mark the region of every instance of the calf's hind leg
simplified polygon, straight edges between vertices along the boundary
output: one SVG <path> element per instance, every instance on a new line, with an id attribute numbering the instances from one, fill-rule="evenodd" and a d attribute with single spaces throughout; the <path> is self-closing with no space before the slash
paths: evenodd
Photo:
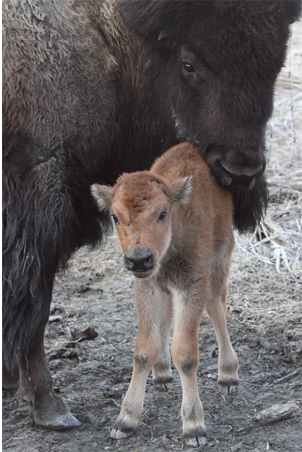
<path id="1" fill-rule="evenodd" d="M 199 397 L 197 383 L 197 372 L 199 360 L 198 333 L 198 329 L 201 316 L 203 309 L 203 304 L 200 299 L 200 295 L 196 296 L 196 299 L 189 298 L 182 294 L 177 293 L 174 298 L 175 312 L 175 332 L 172 347 L 172 358 L 181 378 L 182 390 L 183 395 L 182 400 L 181 415 L 183 423 L 183 433 L 188 445 L 193 446 L 203 445 L 207 443 L 207 438 L 204 418 L 203 407 Z"/>
<path id="2" fill-rule="evenodd" d="M 216 293 L 213 299 L 207 303 L 206 308 L 215 329 L 218 342 L 219 353 L 218 364 L 218 380 L 219 390 L 224 394 L 230 394 L 236 392 L 239 383 L 238 376 L 238 369 L 239 365 L 237 356 L 231 344 L 227 327 L 226 312 L 227 292 L 227 288 L 226 286 L 222 289 L 220 294 Z"/>
<path id="3" fill-rule="evenodd" d="M 162 301 L 161 316 L 161 322 L 159 326 L 160 344 L 160 348 L 156 362 L 152 368 L 153 378 L 154 383 L 158 385 L 163 385 L 167 389 L 168 385 L 173 379 L 171 367 L 171 363 L 169 342 L 171 331 L 172 317 L 172 296 L 162 294 L 161 297 Z"/>

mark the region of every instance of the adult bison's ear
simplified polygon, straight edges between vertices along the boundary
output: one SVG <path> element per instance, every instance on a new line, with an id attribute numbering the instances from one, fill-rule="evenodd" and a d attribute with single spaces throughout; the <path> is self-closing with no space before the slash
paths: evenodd
<path id="1" fill-rule="evenodd" d="M 193 176 L 190 175 L 184 178 L 178 179 L 177 179 L 170 184 L 170 189 L 172 193 L 173 199 L 174 201 L 178 202 L 187 203 L 189 199 L 190 194 L 192 190 L 193 184 Z"/>
<path id="2" fill-rule="evenodd" d="M 99 209 L 103 211 L 109 210 L 110 207 L 113 194 L 113 188 L 109 186 L 103 185 L 95 184 L 91 186 L 91 192 L 93 197 L 96 201 Z"/>
<path id="3" fill-rule="evenodd" d="M 285 5 L 287 17 L 288 17 L 289 23 L 292 23 L 296 21 L 300 18 L 302 9 L 302 1 L 300 0 L 285 0 Z"/>

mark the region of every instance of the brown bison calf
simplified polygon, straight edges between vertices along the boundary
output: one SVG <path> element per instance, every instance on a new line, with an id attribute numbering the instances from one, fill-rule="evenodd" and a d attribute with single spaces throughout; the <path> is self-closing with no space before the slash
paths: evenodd
<path id="1" fill-rule="evenodd" d="M 91 190 L 101 210 L 111 209 L 124 255 L 126 268 L 132 271 L 135 277 L 135 302 L 139 326 L 134 355 L 134 368 L 131 382 L 114 429 L 110 432 L 112 438 L 123 438 L 136 429 L 142 412 L 146 380 L 152 367 L 154 382 L 162 384 L 172 381 L 169 347 L 169 337 L 174 316 L 174 336 L 172 348 L 172 358 L 181 378 L 183 397 L 181 412 L 183 424 L 183 433 L 189 445 L 206 444 L 206 433 L 202 403 L 199 398 L 197 385 L 198 351 L 198 327 L 205 307 L 215 328 L 219 346 L 218 383 L 223 392 L 230 393 L 238 386 L 238 360 L 229 339 L 226 320 L 227 281 L 234 242 L 232 227 L 233 204 L 231 194 L 217 184 L 205 163 L 194 146 L 186 142 L 172 148 L 156 161 L 150 171 L 121 175 L 114 187 L 94 185 Z"/>

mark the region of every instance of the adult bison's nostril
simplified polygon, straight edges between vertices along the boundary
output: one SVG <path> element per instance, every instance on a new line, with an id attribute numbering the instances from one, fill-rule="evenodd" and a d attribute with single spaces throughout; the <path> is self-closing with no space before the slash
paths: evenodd
<path id="1" fill-rule="evenodd" d="M 220 168 L 216 171 L 216 177 L 218 176 L 222 186 L 234 191 L 242 191 L 249 190 L 253 188 L 256 182 L 257 177 L 264 171 L 262 170 L 255 176 L 246 175 L 244 174 L 240 175 L 232 173 L 226 169 L 220 164 Z"/>
<path id="2" fill-rule="evenodd" d="M 258 167 L 256 172 L 251 171 L 247 171 L 248 174 L 241 174 L 235 169 L 236 173 L 232 173 L 230 169 L 225 167 L 218 161 L 220 167 L 217 173 L 222 185 L 232 190 L 237 191 L 243 191 L 252 189 L 255 185 L 257 177 L 258 177 L 264 172 L 266 164 L 264 163 L 259 169 Z"/>
<path id="3" fill-rule="evenodd" d="M 262 154 L 254 155 L 250 155 L 246 153 L 238 152 L 237 159 L 234 152 L 226 152 L 223 147 L 210 147 L 204 152 L 204 157 L 216 178 L 218 179 L 222 186 L 234 191 L 243 191 L 252 189 L 255 184 L 255 180 L 264 172 L 266 164 L 265 162 L 265 158 Z"/>
<path id="4" fill-rule="evenodd" d="M 134 276 L 143 277 L 147 276 L 154 267 L 154 260 L 152 251 L 148 248 L 134 248 L 127 251 L 124 257 L 126 270 L 127 269 L 131 271 L 136 275 Z"/>

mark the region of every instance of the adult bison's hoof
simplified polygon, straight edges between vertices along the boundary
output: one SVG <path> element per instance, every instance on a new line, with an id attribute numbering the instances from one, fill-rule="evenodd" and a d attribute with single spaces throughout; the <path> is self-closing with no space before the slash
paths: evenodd
<path id="1" fill-rule="evenodd" d="M 185 441 L 186 439 L 186 444 L 192 447 L 194 447 L 203 446 L 207 444 L 207 435 L 205 430 L 202 427 L 194 429 L 190 429 L 187 433 L 184 433 Z"/>
<path id="2" fill-rule="evenodd" d="M 81 426 L 81 422 L 73 415 L 69 412 L 69 413 L 58 415 L 50 419 L 43 419 L 43 417 L 38 415 L 38 416 L 33 413 L 32 416 L 33 420 L 35 424 L 49 429 L 56 429 L 60 430 L 63 429 L 67 429 Z"/>

